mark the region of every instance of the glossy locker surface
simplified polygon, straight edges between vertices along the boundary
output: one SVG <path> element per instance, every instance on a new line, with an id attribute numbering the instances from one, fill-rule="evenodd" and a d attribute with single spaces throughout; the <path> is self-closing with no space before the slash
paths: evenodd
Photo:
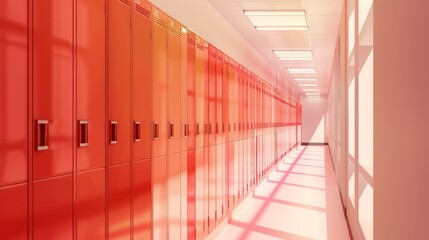
<path id="1" fill-rule="evenodd" d="M 205 177 L 204 172 L 205 174 L 204 152 L 204 148 L 199 148 L 195 150 L 195 223 L 196 235 L 197 239 L 201 239 L 204 235 L 205 226 L 205 218 L 206 214 L 205 209 L 205 185 L 206 187 Z"/>
<path id="2" fill-rule="evenodd" d="M 167 16 L 162 12 L 156 8 L 152 8 L 152 64 L 152 119 L 153 121 L 151 125 L 152 129 L 152 157 L 162 156 L 167 154 L 167 111 Z"/>
<path id="3" fill-rule="evenodd" d="M 187 219 L 188 217 L 187 224 L 188 228 L 187 229 L 187 235 L 188 239 L 195 239 L 196 235 L 195 236 L 196 222 L 196 190 L 195 186 L 196 182 L 195 167 L 196 167 L 195 156 L 195 150 L 189 150 L 187 153 Z"/>
<path id="4" fill-rule="evenodd" d="M 37 151 L 37 141 L 35 141 L 33 158 L 34 175 L 34 179 L 39 179 L 71 173 L 72 169 L 72 137 L 73 133 L 72 112 L 72 97 L 73 81 L 72 83 L 73 53 L 72 43 L 73 37 L 73 5 L 71 0 L 67 0 L 59 4 L 54 0 L 49 0 L 45 1 L 33 1 L 33 119 L 35 126 L 35 135 L 38 135 L 37 120 L 48 120 L 47 131 L 38 133 L 46 136 L 49 149 Z"/>
<path id="5" fill-rule="evenodd" d="M 187 87 L 188 88 L 187 95 L 188 95 L 187 99 L 188 115 L 189 129 L 188 146 L 188 150 L 194 150 L 196 145 L 196 136 L 197 132 L 196 123 L 196 99 L 195 66 L 195 34 L 189 31 L 188 32 L 187 56 L 188 61 L 187 62 L 187 80 L 188 78 Z"/>
<path id="6" fill-rule="evenodd" d="M 0 188 L 0 226 L 2 226 L 0 230 L 1 236 L 4 239 L 24 240 L 27 239 L 27 184 L 19 184 Z"/>
<path id="7" fill-rule="evenodd" d="M 56 177 L 37 181 L 33 183 L 33 239 L 37 240 L 40 239 L 72 239 L 73 235 L 73 180 L 72 175 L 66 175 L 64 176 Z"/>
<path id="8" fill-rule="evenodd" d="M 152 167 L 152 229 L 153 239 L 168 239 L 168 234 L 167 207 L 167 156 L 160 156 L 162 157 L 153 158 L 151 163 Z"/>
<path id="9" fill-rule="evenodd" d="M 81 171 L 104 167 L 105 165 L 105 0 L 77 0 L 77 36 L 76 47 L 77 89 L 76 103 L 77 115 L 76 133 L 77 141 L 77 171 Z M 84 125 L 79 121 L 86 121 L 87 132 L 83 132 Z M 87 20 L 91 17 L 91 21 Z"/>
<path id="10" fill-rule="evenodd" d="M 146 160 L 138 161 L 133 162 L 132 170 L 133 188 L 133 227 L 133 233 L 134 239 L 151 239 L 151 202 L 152 198 L 151 193 L 151 159 Z"/>
<path id="11" fill-rule="evenodd" d="M 134 161 L 146 159 L 150 159 L 151 145 L 151 60 L 151 46 L 150 31 L 151 23 L 150 21 L 151 7 L 149 3 L 145 1 L 138 1 L 141 3 L 134 3 L 133 13 L 132 46 L 132 103 L 132 160 Z"/>
<path id="12" fill-rule="evenodd" d="M 190 131 L 190 127 L 188 119 L 188 57 L 187 53 L 188 51 L 187 47 L 188 43 L 187 29 L 182 25 L 181 35 L 180 58 L 181 67 L 180 71 L 181 83 L 180 91 L 180 95 L 181 107 L 180 105 L 181 113 L 181 126 L 180 124 L 181 132 L 181 137 L 180 135 L 181 143 L 181 152 L 187 151 L 188 147 L 188 140 Z"/>
<path id="13" fill-rule="evenodd" d="M 0 143 L 0 187 L 12 184 L 21 183 L 27 180 L 27 166 L 28 162 L 27 149 L 27 71 L 27 54 L 28 50 L 27 33 L 27 1 L 23 0 L 6 0 L 0 2 L 0 44 L 0 94 L 1 98 L 0 105 L 0 130 L 1 134 Z"/>
<path id="14" fill-rule="evenodd" d="M 105 195 L 105 168 L 78 173 L 77 176 L 76 215 L 77 220 L 76 233 L 77 239 L 99 239 L 101 240 L 106 238 L 105 233 L 106 230 L 105 225 L 106 218 L 105 217 L 106 204 Z"/>
<path id="15" fill-rule="evenodd" d="M 195 108 L 196 134 L 196 149 L 200 148 L 204 146 L 205 130 L 205 119 L 205 70 L 206 72 L 205 65 L 204 50 L 205 44 L 204 40 L 197 36 L 196 37 L 195 60 Z"/>
<path id="16" fill-rule="evenodd" d="M 180 153 L 180 143 L 181 129 L 180 125 L 181 103 L 181 97 L 180 93 L 181 85 L 181 78 L 180 74 L 181 66 L 181 25 L 173 19 L 168 18 L 167 52 L 167 70 L 168 68 L 167 77 L 168 77 L 167 84 L 167 90 L 168 94 L 167 99 L 167 129 L 168 144 L 167 148 L 168 154 L 176 153 Z"/>
<path id="17" fill-rule="evenodd" d="M 181 227 L 181 206 L 180 202 L 181 192 L 181 174 L 181 154 L 179 153 L 168 155 L 167 161 L 167 195 L 168 223 L 168 239 L 178 239 L 180 235 Z"/>
<path id="18" fill-rule="evenodd" d="M 131 224 L 130 226 L 131 214 L 130 207 L 131 203 L 130 194 L 130 163 L 123 164 L 109 167 L 108 172 L 108 180 L 107 184 L 108 188 L 107 196 L 108 223 L 108 229 L 109 239 L 130 239 L 131 235 L 130 232 Z"/>
<path id="19" fill-rule="evenodd" d="M 131 89 L 130 80 L 130 62 L 131 58 L 130 51 L 130 39 L 131 35 L 130 30 L 130 3 L 118 0 L 108 0 L 107 21 L 108 32 L 107 49 L 107 63 L 108 95 L 107 102 L 108 114 L 107 124 L 108 162 L 109 166 L 125 163 L 130 161 L 130 126 L 131 102 L 130 93 Z M 114 126 L 111 121 L 117 121 L 116 130 L 113 130 Z M 117 136 L 116 143 L 113 135 Z"/>
<path id="20" fill-rule="evenodd" d="M 188 216 L 187 218 L 188 212 L 188 181 L 187 168 L 188 152 L 186 151 L 180 153 L 180 215 L 181 213 L 180 220 L 180 239 L 184 240 L 188 239 Z"/>

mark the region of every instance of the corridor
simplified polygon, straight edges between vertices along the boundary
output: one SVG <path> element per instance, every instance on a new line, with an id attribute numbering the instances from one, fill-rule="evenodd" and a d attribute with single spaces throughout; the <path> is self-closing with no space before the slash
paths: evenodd
<path id="1" fill-rule="evenodd" d="M 248 239 L 263 240 L 286 239 L 300 240 L 315 239 L 344 240 L 350 239 L 347 225 L 342 208 L 338 187 L 333 169 L 328 147 L 322 146 L 301 146 L 288 157 L 284 158 L 272 172 L 268 175 L 267 179 L 256 188 L 253 196 L 249 196 L 237 210 L 232 219 L 217 235 L 213 234 L 210 238 L 219 239 Z"/>

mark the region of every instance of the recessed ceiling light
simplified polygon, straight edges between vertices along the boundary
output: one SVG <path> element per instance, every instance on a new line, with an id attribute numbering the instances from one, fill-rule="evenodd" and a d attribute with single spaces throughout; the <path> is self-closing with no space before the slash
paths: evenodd
<path id="1" fill-rule="evenodd" d="M 318 92 L 305 92 L 305 95 L 309 96 L 313 95 L 311 96 L 317 96 L 321 94 Z"/>
<path id="2" fill-rule="evenodd" d="M 310 88 L 312 89 L 301 89 L 305 92 L 319 92 L 319 89 L 315 88 Z"/>
<path id="3" fill-rule="evenodd" d="M 306 96 L 306 98 L 320 98 L 320 94 L 319 96 Z"/>
<path id="4" fill-rule="evenodd" d="M 256 28 L 256 30 L 266 31 L 289 30 L 308 30 L 308 26 L 306 21 L 305 12 L 304 10 L 276 10 L 245 10 L 244 13 L 249 19 Z"/>
<path id="5" fill-rule="evenodd" d="M 306 14 L 304 10 L 277 10 L 273 11 L 267 10 L 244 10 L 244 14 L 247 16 L 305 16 L 305 14 Z"/>
<path id="6" fill-rule="evenodd" d="M 299 84 L 299 86 L 304 87 L 316 87 L 319 85 L 316 83 L 312 84 Z"/>
<path id="7" fill-rule="evenodd" d="M 313 60 L 312 50 L 273 50 L 273 52 L 279 59 L 280 60 Z"/>
<path id="8" fill-rule="evenodd" d="M 317 81 L 317 79 L 315 78 L 294 78 L 295 81 Z"/>
<path id="9" fill-rule="evenodd" d="M 315 68 L 287 68 L 287 71 L 292 74 L 297 73 L 315 73 Z"/>
<path id="10" fill-rule="evenodd" d="M 256 30 L 261 31 L 300 31 L 309 30 L 309 27 L 307 26 L 255 26 Z"/>

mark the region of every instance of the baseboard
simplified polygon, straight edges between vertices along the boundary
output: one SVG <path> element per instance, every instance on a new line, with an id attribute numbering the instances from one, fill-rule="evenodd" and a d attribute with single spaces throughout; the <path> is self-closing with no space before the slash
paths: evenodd
<path id="1" fill-rule="evenodd" d="M 310 146 L 324 146 L 329 144 L 325 142 L 326 143 L 314 143 L 306 142 L 302 142 L 301 145 Z"/>

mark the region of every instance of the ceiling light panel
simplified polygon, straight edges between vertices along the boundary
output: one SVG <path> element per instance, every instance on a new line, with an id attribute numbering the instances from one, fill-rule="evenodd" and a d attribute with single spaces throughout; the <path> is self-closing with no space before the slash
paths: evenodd
<path id="1" fill-rule="evenodd" d="M 287 68 L 287 71 L 292 74 L 314 74 L 316 72 L 315 69 L 316 68 Z"/>
<path id="2" fill-rule="evenodd" d="M 294 78 L 295 81 L 317 81 L 317 79 L 315 78 Z"/>
<path id="3" fill-rule="evenodd" d="M 265 30 L 269 31 L 282 30 L 308 30 L 308 27 L 304 10 L 293 10 L 289 11 L 283 10 L 276 11 L 254 10 L 245 10 L 244 13 L 249 19 L 254 26 L 255 26 L 257 30 Z"/>
<path id="4" fill-rule="evenodd" d="M 312 84 L 299 84 L 300 87 L 316 87 L 319 85 L 316 83 Z"/>
<path id="5" fill-rule="evenodd" d="M 307 92 L 319 92 L 319 89 L 315 88 L 311 88 L 309 89 L 302 89 L 302 91 Z"/>
<path id="6" fill-rule="evenodd" d="M 311 50 L 273 50 L 274 54 L 279 58 L 279 60 L 285 61 L 290 60 L 313 60 L 313 54 Z"/>

